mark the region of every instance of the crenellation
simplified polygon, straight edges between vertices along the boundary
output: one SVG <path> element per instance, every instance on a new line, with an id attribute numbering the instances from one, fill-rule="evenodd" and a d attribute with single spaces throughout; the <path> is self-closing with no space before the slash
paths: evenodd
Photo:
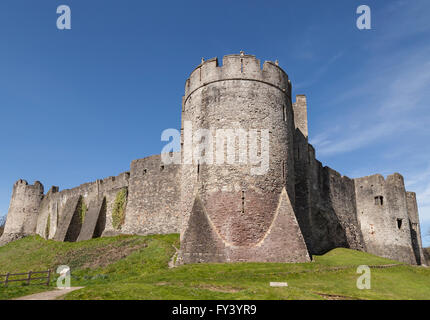
<path id="1" fill-rule="evenodd" d="M 15 239 L 35 233 L 36 229 L 40 205 L 44 197 L 44 187 L 38 180 L 31 186 L 26 180 L 20 179 L 14 185 L 8 213 L 8 217 L 6 223 L 1 243 L 8 241 L 5 239 Z"/>
<path id="2" fill-rule="evenodd" d="M 287 74 L 279 65 L 278 61 L 261 63 L 255 56 L 241 53 L 224 56 L 220 66 L 217 58 L 202 60 L 186 80 L 181 113 L 181 150 L 180 154 L 183 161 L 185 140 L 191 141 L 191 147 L 195 149 L 198 142 L 185 134 L 184 123 L 191 123 L 194 129 L 208 129 L 212 135 L 218 129 L 269 130 L 269 144 L 265 147 L 269 154 L 267 173 L 256 175 L 251 172 L 256 167 L 248 162 L 216 164 L 199 159 L 181 164 L 164 164 L 162 158 L 167 154 L 151 156 L 131 161 L 130 170 L 117 175 L 82 184 L 76 188 L 61 190 L 53 185 L 45 195 L 43 186 L 38 180 L 31 186 L 26 180 L 20 179 L 14 183 L 4 235 L 0 240 L 1 245 L 27 235 L 37 234 L 45 238 L 61 241 L 81 241 L 96 237 L 123 234 L 153 234 L 180 233 L 181 245 L 176 263 L 218 262 L 309 262 L 313 256 L 340 247 L 355 249 L 411 264 L 424 263 L 416 194 L 406 191 L 402 175 L 395 173 L 385 178 L 379 174 L 352 179 L 322 164 L 316 157 L 315 149 L 308 141 L 307 96 L 299 94 L 292 103 L 292 85 Z M 237 152 L 242 157 L 249 154 L 247 148 Z"/>
<path id="3" fill-rule="evenodd" d="M 183 108 L 185 103 L 193 92 L 202 87 L 217 81 L 233 81 L 238 80 L 263 82 L 273 86 L 290 97 L 291 94 L 290 90 L 291 85 L 289 81 L 288 76 L 284 70 L 274 63 L 270 61 L 265 61 L 262 68 L 259 59 L 252 55 L 228 55 L 223 57 L 223 62 L 222 66 L 218 66 L 218 59 L 215 58 L 205 61 L 195 68 L 186 81 Z"/>
<path id="4" fill-rule="evenodd" d="M 270 61 L 265 61 L 263 65 L 262 74 L 262 81 L 269 83 L 273 85 L 283 92 L 288 96 L 291 97 L 291 93 L 292 92 L 288 91 L 289 87 L 289 81 L 287 73 L 280 67 L 274 63 Z"/>

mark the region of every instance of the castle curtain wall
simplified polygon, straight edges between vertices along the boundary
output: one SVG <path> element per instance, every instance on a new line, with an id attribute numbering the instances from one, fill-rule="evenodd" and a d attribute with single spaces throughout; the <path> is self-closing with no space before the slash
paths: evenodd
<path id="1" fill-rule="evenodd" d="M 133 161 L 129 172 L 62 191 L 53 186 L 44 196 L 43 186 L 39 181 L 30 186 L 25 180 L 18 180 L 14 185 L 5 229 L 0 245 L 27 235 L 38 234 L 43 237 L 63 241 L 85 240 L 103 235 L 181 233 L 181 251 L 177 259 L 185 263 L 202 262 L 255 261 L 290 262 L 309 261 L 311 254 L 322 254 L 339 246 L 359 250 L 412 264 L 424 262 L 416 197 L 414 193 L 405 191 L 403 176 L 395 173 L 385 179 L 380 175 L 351 179 L 323 165 L 316 159 L 314 148 L 308 143 L 307 100 L 305 95 L 298 95 L 292 104 L 292 86 L 286 73 L 275 63 L 266 61 L 261 69 L 260 61 L 253 56 L 243 54 L 224 56 L 223 65 L 219 67 L 217 58 L 204 61 L 194 69 L 185 85 L 185 94 L 182 101 L 181 136 L 181 159 L 185 161 L 184 150 L 190 142 L 193 150 L 198 143 L 185 129 L 185 122 L 191 123 L 194 130 L 207 129 L 214 138 L 216 129 L 243 129 L 248 133 L 252 130 L 259 130 L 257 145 L 261 148 L 261 131 L 269 130 L 269 169 L 261 175 L 250 173 L 256 166 L 250 163 L 216 165 L 199 160 L 181 165 L 163 164 L 159 155 Z M 238 152 L 237 157 L 248 156 L 249 148 Z M 125 211 L 125 216 L 117 218 L 118 211 Z"/>

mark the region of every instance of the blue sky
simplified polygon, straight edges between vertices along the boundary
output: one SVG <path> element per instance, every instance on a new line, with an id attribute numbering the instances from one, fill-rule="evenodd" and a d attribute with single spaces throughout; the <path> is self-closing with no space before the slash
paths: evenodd
<path id="1" fill-rule="evenodd" d="M 399 172 L 404 175 L 408 190 L 417 191 L 423 232 L 430 229 L 430 43 L 430 2 L 426 0 L 400 1 L 367 1 L 343 0 L 317 1 L 150 1 L 4 0 L 0 4 L 0 215 L 7 212 L 13 183 L 20 177 L 29 181 L 40 180 L 47 190 L 52 185 L 68 188 L 128 170 L 131 160 L 159 153 L 166 142 L 159 141 L 163 129 L 180 127 L 181 98 L 186 78 L 202 57 L 209 58 L 244 51 L 264 60 L 278 60 L 292 80 L 294 94 L 306 94 L 308 98 L 310 142 L 316 147 L 318 159 L 345 175 L 356 177 L 377 173 L 388 174 Z M 72 13 L 72 30 L 61 31 L 56 28 L 56 7 L 62 4 L 70 5 Z M 359 31 L 356 27 L 356 7 L 366 3 L 372 10 L 372 30 Z M 430 245 L 429 236 L 424 243 Z"/>

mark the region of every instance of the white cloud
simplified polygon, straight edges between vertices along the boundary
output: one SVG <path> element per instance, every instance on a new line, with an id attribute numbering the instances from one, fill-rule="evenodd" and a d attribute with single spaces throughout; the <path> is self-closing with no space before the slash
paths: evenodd
<path id="1" fill-rule="evenodd" d="M 407 189 L 416 192 L 423 235 L 430 227 L 430 148 L 426 147 L 430 138 L 430 47 L 427 41 L 424 46 L 420 41 L 406 43 L 405 39 L 409 40 L 414 36 L 418 37 L 430 30 L 430 21 L 425 13 L 430 9 L 430 1 L 419 1 L 415 2 L 397 1 L 382 15 L 386 18 L 383 25 L 379 24 L 383 31 L 383 38 L 375 37 L 374 42 L 369 44 L 369 54 L 373 55 L 361 66 L 361 70 L 345 80 L 343 84 L 349 84 L 350 90 L 334 95 L 331 101 L 326 101 L 332 110 L 348 110 L 343 114 L 333 114 L 332 123 L 328 123 L 325 128 L 321 127 L 314 137 L 310 136 L 310 141 L 316 148 L 317 157 L 321 160 L 374 146 L 378 143 L 384 142 L 384 153 L 380 155 L 387 163 L 386 169 L 399 168 L 399 164 L 395 159 L 402 159 L 404 168 L 409 172 L 405 179 Z M 375 173 L 373 168 L 351 168 L 351 172 L 362 173 Z M 430 236 L 427 241 L 430 246 Z"/>
<path id="2" fill-rule="evenodd" d="M 356 106 L 354 115 L 345 115 L 340 125 L 343 129 L 334 131 L 330 127 L 327 131 L 332 135 L 320 133 L 311 141 L 317 148 L 319 155 L 328 156 L 355 150 L 368 145 L 377 140 L 392 134 L 414 130 L 428 129 L 427 122 L 430 118 L 430 114 L 418 111 L 424 111 L 430 100 L 430 55 L 430 48 L 426 48 L 413 55 L 404 55 L 403 60 L 398 60 L 397 56 L 381 67 L 378 63 L 369 66 L 370 69 L 377 69 L 380 76 L 365 82 L 361 82 L 349 92 L 335 98 L 332 103 L 341 106 L 347 101 Z M 366 100 L 371 100 L 368 105 Z M 369 75 L 375 73 L 369 71 Z"/>

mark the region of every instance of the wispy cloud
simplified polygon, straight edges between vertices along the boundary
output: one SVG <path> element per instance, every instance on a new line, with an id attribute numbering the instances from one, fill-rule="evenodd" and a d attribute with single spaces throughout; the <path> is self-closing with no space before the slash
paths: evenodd
<path id="1" fill-rule="evenodd" d="M 358 99 L 358 95 L 374 97 L 374 105 L 364 108 L 360 107 L 360 111 L 352 117 L 345 117 L 341 124 L 337 124 L 336 131 L 331 128 L 317 135 L 310 142 L 316 146 L 317 155 L 323 158 L 350 152 L 371 146 L 380 141 L 387 141 L 386 148 L 393 151 L 392 158 L 399 158 L 410 159 L 409 166 L 413 160 L 419 161 L 420 166 L 409 170 L 416 175 L 405 176 L 408 189 L 416 192 L 419 206 L 421 221 L 430 221 L 430 154 L 424 154 L 428 151 L 424 148 L 410 150 L 407 145 L 403 146 L 395 141 L 388 143 L 393 136 L 409 136 L 412 141 L 417 139 L 426 140 L 430 139 L 430 115 L 428 109 L 430 98 L 430 51 L 428 47 L 402 61 L 398 61 L 390 71 L 381 70 L 381 76 L 352 90 L 349 99 Z M 348 100 L 346 94 L 342 99 Z M 390 159 L 387 155 L 386 159 L 388 163 Z M 379 88 L 379 94 L 375 88 Z"/>
<path id="2" fill-rule="evenodd" d="M 313 73 L 306 81 L 297 83 L 294 87 L 296 90 L 308 87 L 314 84 L 322 78 L 327 71 L 329 71 L 332 65 L 343 56 L 344 52 L 339 52 L 339 53 L 330 58 L 330 59 Z"/>
<path id="3" fill-rule="evenodd" d="M 427 0 L 416 0 L 414 1 L 398 0 L 392 2 L 385 6 L 383 8 L 378 17 L 384 23 L 379 23 L 378 26 L 383 29 L 385 42 L 375 42 L 375 44 L 385 45 L 388 42 L 406 38 L 422 33 L 428 32 L 430 28 L 430 19 L 428 19 L 428 13 L 430 9 L 430 2 Z"/>
<path id="4" fill-rule="evenodd" d="M 322 156 L 330 156 L 355 150 L 367 146 L 375 141 L 396 133 L 426 129 L 430 116 L 428 112 L 421 113 L 417 112 L 426 108 L 430 100 L 430 48 L 422 48 L 415 55 L 405 54 L 402 60 L 390 59 L 390 63 L 380 66 L 379 64 L 369 65 L 369 69 L 377 69 L 381 75 L 358 85 L 342 95 L 336 96 L 331 103 L 340 105 L 345 103 L 349 104 L 351 109 L 356 110 L 353 117 L 346 115 L 336 130 L 330 128 L 312 138 L 310 142 L 317 147 L 318 154 Z M 363 107 L 363 100 L 371 96 L 371 102 Z"/>
<path id="5" fill-rule="evenodd" d="M 384 18 L 384 23 L 376 23 L 376 28 L 383 29 L 382 36 L 375 36 L 374 40 L 367 45 L 371 55 L 361 67 L 360 71 L 346 79 L 348 90 L 330 97 L 325 105 L 332 106 L 332 110 L 349 110 L 342 115 L 336 114 L 336 119 L 328 122 L 325 127 L 320 127 L 310 142 L 316 147 L 317 157 L 323 161 L 329 158 L 358 151 L 368 152 L 383 140 L 385 153 L 381 155 L 382 162 L 387 161 L 386 169 L 395 168 L 395 172 L 402 167 L 408 172 L 405 179 L 407 190 L 416 191 L 423 234 L 430 228 L 430 147 L 427 147 L 430 135 L 430 44 L 423 40 L 422 34 L 430 35 L 430 21 L 427 14 L 430 9 L 430 1 L 395 1 L 379 12 L 379 19 Z M 356 173 L 374 173 L 374 168 L 356 168 Z M 430 244 L 429 236 L 426 244 Z"/>

